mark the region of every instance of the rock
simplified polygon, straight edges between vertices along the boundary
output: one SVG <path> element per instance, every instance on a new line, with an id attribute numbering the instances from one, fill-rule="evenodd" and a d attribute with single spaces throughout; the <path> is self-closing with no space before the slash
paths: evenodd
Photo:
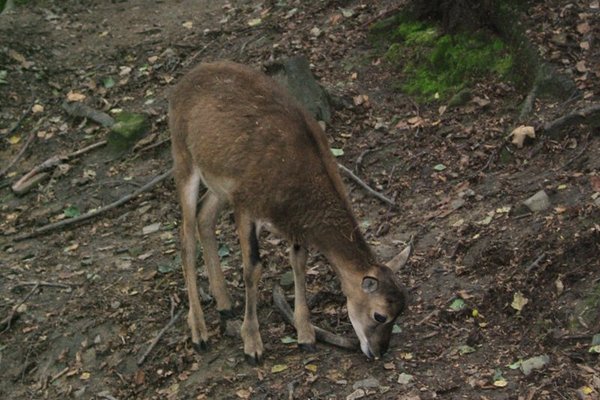
<path id="1" fill-rule="evenodd" d="M 293 97 L 301 104 L 318 120 L 325 121 L 328 125 L 331 120 L 331 111 L 329 101 L 329 97 L 325 90 L 318 84 L 313 75 L 307 58 L 303 56 L 296 56 L 285 60 L 275 62 L 267 67 L 267 74 L 271 76 L 279 83 L 288 88 Z"/>
<path id="2" fill-rule="evenodd" d="M 358 389 L 367 389 L 378 388 L 380 387 L 380 383 L 377 379 L 373 377 L 371 377 L 355 382 L 353 386 L 353 389 L 357 390 Z"/>
<path id="3" fill-rule="evenodd" d="M 541 190 L 523 202 L 523 204 L 533 212 L 543 211 L 549 208 L 551 205 L 549 197 L 544 190 Z"/>
<path id="4" fill-rule="evenodd" d="M 448 103 L 448 107 L 457 107 L 461 106 L 465 104 L 471 100 L 473 96 L 471 91 L 468 89 L 463 89 L 457 93 L 450 99 Z"/>
<path id="5" fill-rule="evenodd" d="M 541 369 L 549 363 L 550 359 L 548 355 L 541 355 L 543 356 L 538 356 L 530 358 L 526 360 L 522 361 L 520 367 L 523 374 L 527 376 L 531 374 L 534 370 Z"/>
<path id="6" fill-rule="evenodd" d="M 409 374 L 405 373 L 400 373 L 400 374 L 397 381 L 399 384 L 406 385 L 410 383 L 413 379 L 413 376 Z"/>
<path id="7" fill-rule="evenodd" d="M 112 129 L 108 137 L 108 145 L 112 150 L 117 152 L 126 150 L 132 147 L 138 139 L 140 139 L 146 132 L 150 126 L 148 119 L 146 115 L 126 112 L 122 112 L 116 116 L 116 123 L 112 125 Z"/>
<path id="8" fill-rule="evenodd" d="M 281 276 L 279 284 L 284 288 L 288 288 L 291 287 L 294 283 L 294 278 L 293 271 L 287 271 Z"/>

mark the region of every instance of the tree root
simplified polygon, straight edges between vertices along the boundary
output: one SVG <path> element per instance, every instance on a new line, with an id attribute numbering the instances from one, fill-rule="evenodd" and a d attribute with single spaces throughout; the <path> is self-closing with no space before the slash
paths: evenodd
<path id="1" fill-rule="evenodd" d="M 156 177 L 144 185 L 133 192 L 108 205 L 82 215 L 72 218 L 49 224 L 33 230 L 34 231 L 28 233 L 19 235 L 13 238 L 14 241 L 20 241 L 31 238 L 50 231 L 87 220 L 95 217 L 101 214 L 118 207 L 134 198 L 144 192 L 149 190 L 172 175 L 172 168 L 170 170 Z"/>
<path id="2" fill-rule="evenodd" d="M 340 336 L 321 328 L 314 326 L 316 339 L 321 342 L 330 344 L 339 347 L 352 350 L 355 350 L 359 348 L 359 344 L 358 340 Z M 284 318 L 290 324 L 294 325 L 293 311 L 287 302 L 282 287 L 276 284 L 273 286 L 273 302 Z"/>

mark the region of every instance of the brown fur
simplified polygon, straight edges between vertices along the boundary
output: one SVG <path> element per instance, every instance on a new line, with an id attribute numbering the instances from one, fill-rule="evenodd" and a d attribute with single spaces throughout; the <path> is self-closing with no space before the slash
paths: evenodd
<path id="1" fill-rule="evenodd" d="M 170 95 L 170 120 L 176 181 L 183 210 L 182 239 L 182 256 L 187 281 L 193 266 L 192 250 L 191 209 L 195 204 L 184 198 L 195 188 L 194 171 L 198 169 L 209 191 L 200 212 L 202 216 L 198 224 L 201 241 L 215 247 L 210 236 L 211 226 L 214 232 L 215 215 L 225 202 L 233 205 L 243 250 L 245 274 L 254 286 L 255 272 L 249 233 L 254 223 L 268 222 L 293 244 L 316 248 L 329 258 L 341 279 L 346 295 L 354 293 L 362 278 L 368 274 L 377 275 L 380 268 L 376 265 L 373 254 L 359 230 L 326 138 L 319 125 L 274 81 L 248 67 L 226 61 L 198 66 L 182 79 Z M 226 290 L 217 270 L 213 248 L 207 261 L 212 292 Z M 244 325 L 256 341 L 260 341 L 257 323 L 249 323 Z M 246 307 L 246 319 L 255 318 L 252 306 L 255 302 L 251 292 Z M 190 324 L 204 329 L 198 321 L 201 311 L 190 311 Z M 302 278 L 305 258 L 303 262 L 291 261 L 297 276 Z M 250 346 L 251 356 L 259 359 L 263 349 L 261 345 Z M 230 307 L 228 295 L 217 298 L 217 307 Z M 308 318 L 301 316 L 301 323 L 309 325 Z M 193 339 L 199 339 L 197 334 L 192 326 Z M 391 289 L 391 295 L 397 295 L 396 290 Z"/>

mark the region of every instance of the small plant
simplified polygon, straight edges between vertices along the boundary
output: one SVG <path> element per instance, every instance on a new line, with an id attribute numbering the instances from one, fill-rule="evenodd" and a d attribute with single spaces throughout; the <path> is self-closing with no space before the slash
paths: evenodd
<path id="1" fill-rule="evenodd" d="M 490 75 L 505 77 L 509 75 L 513 62 L 512 58 L 505 45 L 499 38 L 482 32 L 474 34 L 465 33 L 455 34 L 441 34 L 439 28 L 429 23 L 411 20 L 406 16 L 400 16 L 392 20 L 397 24 L 393 30 L 389 28 L 390 22 L 387 23 L 387 38 L 394 43 L 388 44 L 384 57 L 387 61 L 397 66 L 404 73 L 404 82 L 401 86 L 404 91 L 427 99 L 436 98 L 445 98 L 469 85 L 474 81 Z M 383 34 L 380 30 L 374 38 L 380 45 Z"/>

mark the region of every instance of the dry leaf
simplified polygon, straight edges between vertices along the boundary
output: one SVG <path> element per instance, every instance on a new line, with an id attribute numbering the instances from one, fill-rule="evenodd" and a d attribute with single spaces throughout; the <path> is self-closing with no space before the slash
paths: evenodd
<path id="1" fill-rule="evenodd" d="M 576 63 L 576 70 L 581 73 L 585 73 L 588 70 L 585 64 L 585 60 L 584 62 L 583 60 Z"/>
<path id="2" fill-rule="evenodd" d="M 70 102 L 79 102 L 83 101 L 86 97 L 86 95 L 79 93 L 75 92 L 71 90 L 67 94 L 67 100 Z"/>
<path id="3" fill-rule="evenodd" d="M 519 126 L 513 130 L 511 134 L 512 138 L 512 143 L 516 145 L 518 148 L 522 148 L 524 142 L 527 137 L 535 138 L 535 130 L 533 126 Z"/>
<path id="4" fill-rule="evenodd" d="M 40 113 L 44 111 L 44 109 L 43 105 L 38 104 L 34 104 L 32 108 L 32 112 L 33 114 L 38 113 Z"/>
<path id="5" fill-rule="evenodd" d="M 587 22 L 583 22 L 583 23 L 577 25 L 577 31 L 581 34 L 585 34 L 589 32 L 590 31 L 590 27 L 588 23 Z"/>
<path id="6" fill-rule="evenodd" d="M 193 22 L 191 21 L 187 21 L 182 24 L 186 29 L 192 29 L 193 27 Z"/>
<path id="7" fill-rule="evenodd" d="M 529 301 L 521 292 L 515 292 L 514 295 L 511 305 L 512 308 L 520 312 L 523 308 Z"/>

